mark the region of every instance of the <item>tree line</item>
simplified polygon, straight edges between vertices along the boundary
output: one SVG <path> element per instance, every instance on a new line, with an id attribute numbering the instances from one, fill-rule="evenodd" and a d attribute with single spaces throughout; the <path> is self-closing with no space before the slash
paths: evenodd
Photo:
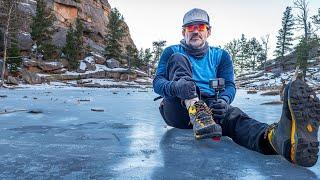
<path id="1" fill-rule="evenodd" d="M 280 65 L 282 72 L 285 68 L 286 61 L 285 55 L 294 51 L 296 52 L 297 64 L 303 71 L 305 76 L 308 63 L 308 59 L 310 58 L 310 51 L 313 46 L 320 46 L 319 37 L 317 33 L 320 29 L 320 7 L 316 14 L 312 16 L 309 13 L 309 2 L 306 0 L 293 0 L 293 7 L 288 6 L 283 13 L 281 24 L 281 28 L 278 30 L 276 46 L 274 53 L 276 60 Z M 269 47 L 269 35 L 262 37 L 260 41 L 255 38 L 247 39 L 243 33 L 239 39 L 234 39 L 223 47 L 230 53 L 230 55 L 234 61 L 236 74 L 249 70 L 265 69 L 266 62 L 268 55 Z M 297 11 L 294 15 L 293 8 Z M 294 45 L 294 41 L 298 41 L 298 43 Z M 302 31 L 302 35 L 297 34 Z"/>

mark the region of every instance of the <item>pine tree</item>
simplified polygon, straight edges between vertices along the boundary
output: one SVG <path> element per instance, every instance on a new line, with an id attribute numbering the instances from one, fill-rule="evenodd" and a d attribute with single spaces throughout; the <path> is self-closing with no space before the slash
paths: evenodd
<path id="1" fill-rule="evenodd" d="M 106 44 L 105 53 L 105 54 L 108 59 L 112 58 L 117 59 L 117 60 L 122 59 L 122 55 L 121 42 L 126 33 L 124 25 L 124 18 L 116 8 L 113 8 L 110 13 L 109 16 L 109 22 L 107 26 Z"/>
<path id="2" fill-rule="evenodd" d="M 140 62 L 141 62 L 143 66 L 145 66 L 144 62 L 144 58 L 145 54 L 144 56 L 144 51 L 142 47 L 138 52 L 138 58 Z"/>
<path id="3" fill-rule="evenodd" d="M 239 65 L 240 67 L 238 57 L 240 51 L 240 47 L 239 40 L 233 39 L 232 41 L 226 44 L 224 48 L 230 55 L 233 61 L 235 69 L 235 73 L 237 74 L 238 73 Z"/>
<path id="4" fill-rule="evenodd" d="M 17 43 L 19 42 L 15 41 L 12 44 L 11 42 L 11 46 L 8 50 L 8 57 L 9 55 L 7 63 L 9 68 L 9 70 L 11 73 L 15 73 L 19 71 L 18 70 L 21 65 L 20 50 Z"/>
<path id="5" fill-rule="evenodd" d="M 280 58 L 280 62 L 282 70 L 284 70 L 285 64 L 284 59 L 284 55 L 292 50 L 291 45 L 292 47 L 293 36 L 294 24 L 294 20 L 291 7 L 286 7 L 286 9 L 283 14 L 282 22 L 282 26 L 280 30 L 277 32 L 279 33 L 277 37 L 277 44 L 275 52 L 275 56 L 279 58 Z"/>
<path id="6" fill-rule="evenodd" d="M 263 65 L 264 66 L 260 68 L 263 68 L 264 72 L 266 70 L 265 65 L 266 67 L 266 61 L 268 57 L 269 45 L 269 39 L 270 35 L 268 33 L 267 35 L 261 38 L 263 47 L 264 54 L 262 55 L 261 56 L 261 62 Z"/>
<path id="7" fill-rule="evenodd" d="M 164 49 L 162 48 L 166 45 L 166 41 L 161 40 L 159 41 L 155 41 L 151 44 L 153 44 L 153 51 L 152 51 L 154 59 L 153 60 L 151 65 L 152 71 L 153 74 L 155 72 L 153 72 L 155 69 L 156 64 L 158 64 L 158 62 L 162 53 Z"/>
<path id="8" fill-rule="evenodd" d="M 46 2 L 43 0 L 37 0 L 36 13 L 32 20 L 31 27 L 31 34 L 32 38 L 35 42 L 37 44 L 38 48 L 43 54 L 46 60 L 47 59 L 52 57 L 54 52 L 57 48 L 52 43 L 52 38 L 51 36 L 54 30 L 53 28 L 53 24 L 55 20 L 55 16 L 53 14 L 50 10 L 46 8 Z"/>
<path id="9" fill-rule="evenodd" d="M 66 44 L 63 49 L 63 51 L 65 54 L 69 64 L 69 67 L 67 67 L 71 70 L 75 70 L 78 68 L 79 64 L 79 60 L 83 57 L 84 53 L 83 36 L 83 27 L 82 23 L 78 18 L 76 21 L 76 29 L 74 29 L 71 25 L 69 28 L 66 37 Z"/>
<path id="10" fill-rule="evenodd" d="M 244 34 L 243 35 L 242 33 L 241 38 L 239 41 L 239 46 L 240 48 L 238 60 L 239 60 L 240 72 L 244 72 L 242 71 L 247 67 L 249 56 L 249 52 L 248 41 Z"/>
<path id="11" fill-rule="evenodd" d="M 76 20 L 76 25 L 75 29 L 76 28 L 74 32 L 75 38 L 75 43 L 77 51 L 77 58 L 78 60 L 84 58 L 85 52 L 84 53 L 85 49 L 84 46 L 83 35 L 84 29 L 82 21 L 78 18 Z"/>
<path id="12" fill-rule="evenodd" d="M 256 38 L 255 37 L 251 39 L 250 39 L 248 43 L 248 54 L 250 58 L 250 60 L 248 66 L 249 67 L 253 70 L 255 70 L 257 66 L 260 66 L 260 63 L 258 57 L 261 57 L 261 55 L 263 52 L 262 46 Z"/>
<path id="13" fill-rule="evenodd" d="M 126 47 L 128 62 L 129 69 L 131 69 L 131 67 L 138 67 L 138 68 L 142 66 L 142 61 L 139 60 L 138 55 L 138 50 L 134 47 L 131 45 L 127 45 Z"/>
<path id="14" fill-rule="evenodd" d="M 150 48 L 147 48 L 146 50 L 145 48 L 143 61 L 146 66 L 149 66 L 152 60 L 152 56 L 153 56 Z"/>
<path id="15" fill-rule="evenodd" d="M 298 65 L 300 69 L 302 69 L 304 78 L 306 75 L 307 64 L 309 57 L 309 51 L 310 47 L 308 41 L 304 39 L 302 39 L 299 44 L 298 44 L 296 48 L 297 62 L 297 67 Z"/>
<path id="16" fill-rule="evenodd" d="M 63 49 L 63 53 L 64 53 L 68 61 L 69 66 L 68 69 L 71 70 L 76 70 L 78 68 L 79 62 L 78 64 L 77 53 L 77 47 L 74 45 L 76 44 L 75 31 L 72 27 L 73 26 L 70 26 L 67 33 L 66 38 L 66 43 Z"/>

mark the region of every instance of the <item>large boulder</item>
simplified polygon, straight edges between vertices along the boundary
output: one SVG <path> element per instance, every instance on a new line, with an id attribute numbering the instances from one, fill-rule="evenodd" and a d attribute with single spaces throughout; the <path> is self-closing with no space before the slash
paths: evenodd
<path id="1" fill-rule="evenodd" d="M 20 32 L 17 36 L 17 39 L 19 43 L 19 48 L 22 50 L 29 51 L 32 47 L 34 42 L 33 41 L 30 34 L 31 33 L 25 32 L 21 33 Z"/>
<path id="2" fill-rule="evenodd" d="M 0 77 L 2 74 L 3 65 L 3 61 L 1 58 L 0 60 Z M 7 65 L 6 64 L 5 72 L 4 76 L 7 77 L 8 73 Z"/>
<path id="3" fill-rule="evenodd" d="M 99 54 L 95 53 L 91 53 L 93 57 L 96 64 L 105 65 L 106 63 L 106 58 L 102 56 Z"/>
<path id="4" fill-rule="evenodd" d="M 23 66 L 26 67 L 37 67 L 38 65 L 38 61 L 37 61 L 34 59 L 30 59 L 24 58 L 22 62 Z"/>
<path id="5" fill-rule="evenodd" d="M 62 63 L 61 62 L 57 62 L 56 61 L 52 62 L 38 62 L 38 67 L 44 71 L 45 72 L 56 71 L 54 70 L 62 69 L 64 67 Z"/>
<path id="6" fill-rule="evenodd" d="M 81 73 L 87 72 L 86 71 L 86 67 L 87 67 L 85 62 L 84 61 L 80 61 L 78 69 L 77 68 L 76 72 Z"/>
<path id="7" fill-rule="evenodd" d="M 90 57 L 86 57 L 83 61 L 86 65 L 86 70 L 89 71 L 95 71 L 96 70 L 95 61 L 93 56 L 88 56 Z"/>
<path id="8" fill-rule="evenodd" d="M 115 68 L 119 68 L 120 66 L 120 62 L 112 58 L 110 60 L 109 58 L 106 62 L 107 67 L 112 69 Z"/>
<path id="9" fill-rule="evenodd" d="M 10 76 L 8 76 L 7 80 L 7 84 L 9 84 L 18 85 L 19 83 L 18 79 L 14 77 Z"/>
<path id="10" fill-rule="evenodd" d="M 44 79 L 38 75 L 34 73 L 29 72 L 25 70 L 22 70 L 22 78 L 26 83 L 31 84 L 40 84 L 44 82 Z"/>

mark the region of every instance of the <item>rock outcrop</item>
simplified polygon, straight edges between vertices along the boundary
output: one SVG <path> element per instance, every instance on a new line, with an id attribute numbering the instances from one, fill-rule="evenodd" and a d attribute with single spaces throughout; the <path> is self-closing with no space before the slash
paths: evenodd
<path id="1" fill-rule="evenodd" d="M 108 25 L 109 21 L 108 16 L 111 11 L 111 7 L 107 0 L 47 0 L 47 7 L 53 11 L 56 17 L 54 25 L 57 30 L 52 36 L 53 38 L 53 42 L 56 46 L 61 47 L 65 45 L 66 41 L 66 37 L 67 31 L 70 25 L 73 25 L 78 17 L 83 23 L 84 25 L 84 39 L 85 47 L 90 47 L 92 51 L 97 52 L 104 54 L 103 52 L 105 47 L 105 38 L 107 30 L 106 26 Z M 21 9 L 31 16 L 34 16 L 36 11 L 36 1 L 27 0 L 23 0 L 22 4 L 23 6 Z M 124 34 L 127 34 L 123 39 L 122 47 L 124 52 L 127 45 L 131 45 L 135 47 L 133 40 L 131 38 L 128 26 L 125 23 L 124 25 L 127 32 Z M 31 44 L 29 35 L 25 35 L 20 38 L 26 40 L 23 43 L 23 49 L 30 48 L 30 44 Z M 30 33 L 30 29 L 31 17 L 25 19 L 26 20 L 22 30 Z M 126 59 L 119 60 L 122 64 L 126 64 Z"/>

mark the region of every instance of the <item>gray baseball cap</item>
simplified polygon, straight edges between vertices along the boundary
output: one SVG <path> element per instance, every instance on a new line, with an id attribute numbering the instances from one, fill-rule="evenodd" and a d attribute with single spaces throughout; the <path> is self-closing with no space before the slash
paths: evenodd
<path id="1" fill-rule="evenodd" d="M 190 24 L 197 23 L 204 23 L 210 26 L 210 21 L 208 13 L 204 10 L 196 8 L 194 8 L 186 13 L 183 18 L 183 27 Z"/>

